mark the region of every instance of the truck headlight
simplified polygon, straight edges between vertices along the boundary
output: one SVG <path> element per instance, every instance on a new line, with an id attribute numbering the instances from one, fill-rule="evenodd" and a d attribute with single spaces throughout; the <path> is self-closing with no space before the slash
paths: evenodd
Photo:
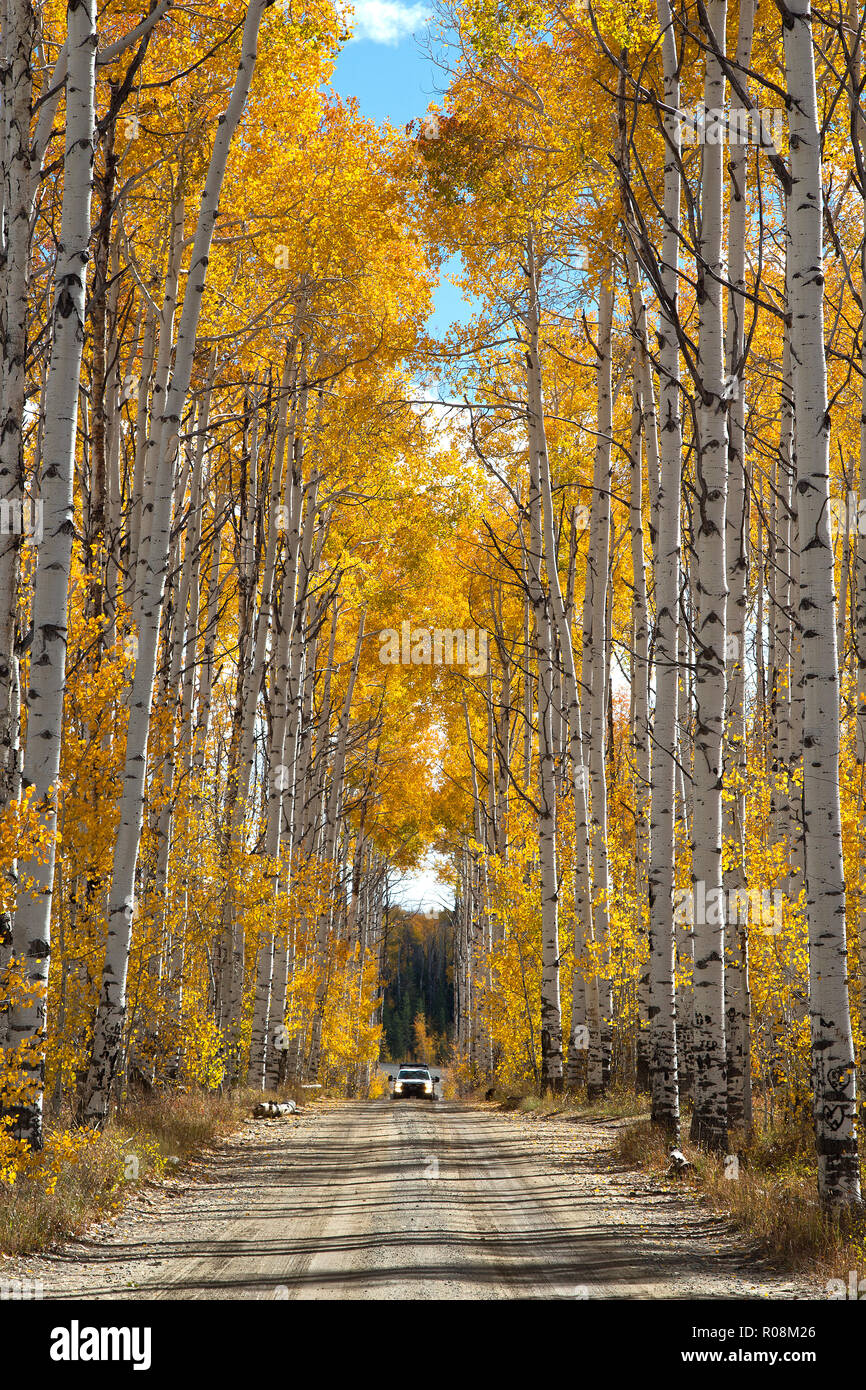
<path id="1" fill-rule="evenodd" d="M 429 1081 L 424 1082 L 424 1087 L 425 1091 L 432 1091 L 433 1087 L 433 1083 Z"/>

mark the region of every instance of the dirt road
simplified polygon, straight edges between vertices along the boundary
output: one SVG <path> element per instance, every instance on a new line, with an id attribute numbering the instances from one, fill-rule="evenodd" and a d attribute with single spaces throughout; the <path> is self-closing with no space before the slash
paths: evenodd
<path id="1" fill-rule="evenodd" d="M 617 1163 L 612 1154 L 613 1123 L 581 1121 L 565 1127 L 449 1102 L 377 1102 L 324 1103 L 285 1121 L 255 1121 L 174 1181 L 140 1190 L 115 1222 L 104 1223 L 57 1254 L 19 1262 L 44 1283 L 45 1298 L 215 1299 L 740 1298 L 807 1298 L 822 1293 L 806 1280 L 772 1274 L 726 1224 L 680 1192 L 667 1190 Z"/>

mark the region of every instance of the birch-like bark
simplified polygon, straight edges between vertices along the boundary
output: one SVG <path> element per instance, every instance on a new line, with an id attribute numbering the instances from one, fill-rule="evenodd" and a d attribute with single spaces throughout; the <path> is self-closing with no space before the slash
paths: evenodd
<path id="1" fill-rule="evenodd" d="M 303 789 L 299 781 L 298 760 L 304 649 L 304 618 L 308 596 L 313 537 L 316 520 L 317 484 L 315 479 L 310 483 L 305 515 L 301 526 L 305 492 L 303 482 L 304 444 L 307 392 L 302 380 L 294 426 L 288 545 L 282 600 L 280 642 L 288 641 L 287 655 L 279 648 L 274 681 L 280 681 L 287 704 L 282 749 L 284 793 L 281 802 L 281 836 L 286 845 L 284 876 L 286 887 L 290 886 L 293 858 L 298 840 Z M 267 1084 L 275 1083 L 288 1062 L 288 1049 L 277 1051 L 273 1039 L 282 1037 L 286 1014 L 292 953 L 289 935 L 284 932 L 275 946 L 268 1029 L 270 1046 L 264 1059 Z"/>
<path id="2" fill-rule="evenodd" d="M 794 630 L 793 609 L 795 560 L 793 553 L 795 463 L 794 444 L 794 410 L 789 330 L 786 325 L 783 358 L 779 464 L 777 477 L 774 551 L 776 570 L 777 611 L 774 616 L 774 628 L 777 634 L 778 654 L 775 670 L 773 733 L 775 737 L 772 764 L 773 786 L 774 832 L 776 841 L 788 846 L 801 819 L 797 814 L 792 821 L 793 800 L 792 779 L 794 750 L 792 739 L 792 699 Z M 802 887 L 801 881 L 794 887 L 794 873 L 789 871 L 784 891 L 796 897 Z"/>
<path id="3" fill-rule="evenodd" d="M 242 116 L 253 74 L 259 29 L 267 0 L 251 0 L 244 23 L 241 57 L 231 97 L 216 134 L 202 198 L 178 336 L 174 370 L 159 426 L 158 475 L 147 563 L 141 588 L 139 642 L 131 700 L 118 834 L 115 849 L 109 907 L 108 939 L 90 1065 L 85 1089 L 84 1114 L 89 1123 L 101 1125 L 107 1117 L 122 1039 L 126 1006 L 126 982 L 134 907 L 134 887 L 141 833 L 148 740 L 156 665 L 160 610 L 165 586 L 171 528 L 172 481 L 180 427 L 189 388 L 197 331 L 219 201 L 231 141 Z"/>
<path id="4" fill-rule="evenodd" d="M 45 989 L 48 976 L 57 807 L 55 790 L 59 773 L 66 664 L 68 597 L 74 530 L 73 494 L 80 372 L 83 347 L 91 199 L 94 160 L 96 17 L 94 0 L 70 0 L 67 13 L 68 67 L 66 89 L 66 133 L 60 243 L 55 274 L 52 348 L 46 390 L 41 489 L 44 535 L 35 582 L 26 751 L 22 779 L 23 785 L 34 789 L 50 849 L 44 860 L 24 861 L 21 870 L 34 885 L 19 909 L 14 930 L 14 955 L 25 958 L 28 981 Z M 13 1134 L 35 1149 L 41 1148 L 46 1000 L 41 996 L 28 1005 L 20 1004 L 10 1014 L 9 1039 L 13 1047 L 32 1039 L 33 1050 L 21 1067 L 30 1095 L 16 1111 Z"/>
<path id="5" fill-rule="evenodd" d="M 730 291 L 728 297 L 725 350 L 728 385 L 728 493 L 725 526 L 728 591 L 726 627 L 727 741 L 725 764 L 726 777 L 734 776 L 723 806 L 723 833 L 727 848 L 727 865 L 722 875 L 727 904 L 738 903 L 746 890 L 745 845 L 746 730 L 745 725 L 745 662 L 748 562 L 748 499 L 745 448 L 745 371 L 744 354 L 747 145 L 731 140 L 727 166 L 730 182 L 728 233 Z M 749 1130 L 751 1123 L 750 1001 L 748 967 L 748 934 L 739 912 L 729 911 L 727 920 L 726 999 L 726 1071 L 728 1123 Z M 756 0 L 740 0 L 736 60 L 741 71 L 750 66 Z"/>
<path id="6" fill-rule="evenodd" d="M 538 441 L 535 416 L 531 415 L 529 433 L 529 527 L 528 566 L 529 592 L 535 618 L 535 640 L 538 672 L 539 808 L 538 828 L 541 906 L 541 1086 L 557 1090 L 562 1088 L 562 1027 L 559 983 L 560 971 L 556 823 L 555 749 L 553 740 L 552 709 L 554 694 L 553 633 L 551 628 L 549 599 L 543 584 L 542 497 Z M 538 364 L 539 303 L 535 250 L 531 234 L 527 243 L 529 280 L 526 325 L 529 342 L 528 369 L 537 373 L 540 392 L 540 370 Z M 538 399 L 535 411 L 543 411 L 543 400 Z M 535 364 L 531 362 L 532 344 L 535 348 Z M 555 553 L 550 563 L 555 567 Z"/>
<path id="7" fill-rule="evenodd" d="M 690 599 L 691 585 L 684 574 L 683 594 L 678 609 L 677 653 L 678 675 L 676 694 L 677 765 L 676 774 L 677 799 L 679 803 L 675 844 L 677 851 L 685 848 L 690 838 L 693 819 L 692 742 L 692 697 L 693 650 L 690 633 L 693 621 Z M 694 1087 L 693 1040 L 694 1020 L 694 933 L 693 914 L 678 913 L 674 933 L 675 960 L 680 978 L 676 991 L 676 1038 L 678 1065 L 678 1080 L 680 1099 L 691 1098 Z"/>
<path id="8" fill-rule="evenodd" d="M 148 432 L 146 437 L 142 462 L 140 501 L 136 503 L 140 517 L 136 551 L 130 558 L 130 567 L 136 573 L 131 592 L 134 616 L 139 627 L 144 585 L 146 581 L 158 488 L 165 486 L 160 477 L 161 431 L 170 378 L 175 318 L 178 304 L 179 283 L 184 241 L 185 201 L 177 191 L 172 200 L 172 216 L 167 265 L 159 324 L 159 343 L 153 383 Z M 157 536 L 156 547 L 159 555 L 160 540 Z"/>
<path id="9" fill-rule="evenodd" d="M 291 663 L 292 691 L 287 742 L 294 771 L 290 804 L 292 821 L 291 838 L 301 860 L 310 857 L 315 824 L 310 825 L 310 815 L 317 814 L 308 795 L 312 716 L 320 610 L 312 589 L 321 559 L 321 543 L 325 525 L 316 533 L 318 497 L 318 475 L 314 475 L 308 487 L 293 625 Z M 285 1016 L 289 1005 L 289 984 L 296 960 L 294 942 L 284 938 L 276 957 L 273 1013 L 278 1020 Z M 300 1076 L 306 1057 L 303 1028 L 298 1028 L 292 1044 L 293 1070 Z M 287 1051 L 280 1059 L 270 1053 L 267 1072 L 269 1084 L 289 1066 L 290 1057 Z M 303 923 L 306 937 L 310 924 Z"/>
<path id="10" fill-rule="evenodd" d="M 680 564 L 680 498 L 682 467 L 682 433 L 679 396 L 680 369 L 676 325 L 679 270 L 680 186 L 679 73 L 676 38 L 669 0 L 656 0 L 661 34 L 666 114 L 664 119 L 665 153 L 663 202 L 664 220 L 661 253 L 661 274 L 665 299 L 661 307 L 658 333 L 660 440 L 660 461 L 656 568 L 655 697 L 651 777 L 650 864 L 648 878 L 650 913 L 650 1060 L 653 1121 L 675 1138 L 679 1130 L 673 923 L 677 678 L 677 641 Z"/>
<path id="11" fill-rule="evenodd" d="M 860 320 L 862 382 L 859 450 L 857 523 L 853 535 L 854 551 L 852 589 L 853 635 L 856 663 L 856 716 L 854 741 L 858 775 L 858 807 L 861 827 L 866 821 L 866 336 L 866 189 L 866 185 L 861 185 L 862 211 L 862 239 L 860 253 L 860 288 L 864 313 Z M 852 134 L 862 160 L 866 154 L 866 126 L 860 111 L 862 75 L 862 38 L 859 0 L 850 0 L 848 27 L 854 36 L 849 64 Z M 859 949 L 859 1009 L 861 1038 L 866 1038 L 866 834 L 859 837 L 858 871 L 859 894 L 858 937 Z M 866 1116 L 866 1044 L 861 1043 L 858 1085 L 861 1125 Z"/>
<path id="12" fill-rule="evenodd" d="M 32 92 L 32 53 L 36 23 L 31 0 L 8 0 L 3 14 L 2 51 L 3 77 L 0 188 L 3 203 L 0 207 L 0 250 L 4 287 L 0 297 L 0 501 L 21 508 L 23 530 L 24 468 L 22 425 L 25 405 L 30 234 L 29 217 L 30 116 Z M 18 584 L 20 535 L 4 533 L 0 535 L 0 809 L 18 794 L 20 779 L 20 675 L 16 643 L 18 623 Z M 8 966 L 13 951 L 12 913 L 0 912 L 0 972 Z M 0 1050 L 6 1045 L 9 1025 L 8 1009 L 0 1008 Z M 16 881 L 16 864 L 6 866 L 11 880 Z"/>
<path id="13" fill-rule="evenodd" d="M 198 798 L 204 766 L 205 753 L 210 726 L 217 624 L 222 588 L 220 577 L 220 564 L 222 549 L 222 529 L 227 500 L 224 494 L 218 493 L 215 500 L 208 579 L 207 604 L 196 704 L 196 725 L 193 740 L 192 764 L 194 796 Z"/>
<path id="14" fill-rule="evenodd" d="M 530 655 L 532 635 L 532 614 L 526 558 L 526 549 L 525 544 L 522 549 L 522 580 L 525 594 L 523 608 L 523 648 L 525 659 L 523 686 L 523 744 L 522 777 L 524 790 L 528 790 L 531 783 L 532 772 L 533 716 L 535 694 Z"/>
<path id="15" fill-rule="evenodd" d="M 365 609 L 360 615 L 355 649 L 348 675 L 347 685 L 339 722 L 331 776 L 331 782 L 326 801 L 322 857 L 327 864 L 333 861 L 339 818 L 339 810 L 347 750 L 351 705 L 360 664 L 365 622 Z M 311 1043 L 307 1069 L 309 1079 L 316 1081 L 321 1063 L 322 1033 L 327 996 L 328 971 L 328 916 L 324 913 L 320 919 L 317 942 L 320 976 L 317 986 L 311 1030 Z"/>
<path id="16" fill-rule="evenodd" d="M 71 37 L 67 33 L 67 38 L 61 46 L 52 74 L 41 100 L 31 147 L 31 202 L 35 201 L 42 172 L 42 167 L 51 137 L 54 123 L 61 97 L 68 82 L 68 66 Z M 146 17 L 122 38 L 98 51 L 93 47 L 96 67 L 110 66 L 131 47 L 144 40 L 163 16 L 172 8 L 175 0 L 157 0 Z"/>
<path id="17" fill-rule="evenodd" d="M 289 791 L 292 775 L 284 764 L 288 707 L 288 653 L 300 538 L 300 510 L 302 492 L 293 467 L 289 475 L 287 491 L 289 520 L 282 578 L 282 593 L 278 616 L 270 703 L 271 717 L 268 757 L 267 810 L 264 852 L 269 860 L 276 861 L 280 855 L 283 817 L 283 800 Z M 259 946 L 247 1084 L 262 1091 L 265 1085 L 269 1019 L 276 940 L 276 922 L 272 922 Z M 293 391 L 297 368 L 293 343 L 286 355 L 278 415 L 268 524 L 277 534 L 281 491 L 288 433 L 287 423 L 290 395 Z M 284 1035 L 275 1031 L 274 1040 L 279 1043 Z M 291 855 L 291 844 L 282 847 Z"/>
<path id="18" fill-rule="evenodd" d="M 175 1028 L 180 1025 L 181 970 L 184 944 L 180 933 L 172 943 L 169 937 L 167 888 L 178 790 L 184 781 L 184 761 L 191 751 L 186 737 L 192 701 L 192 668 L 195 652 L 194 634 L 190 651 L 189 630 L 195 633 L 197 599 L 187 620 L 194 575 L 198 568 L 203 507 L 202 480 L 212 380 L 210 378 L 197 412 L 195 456 L 189 482 L 190 489 L 189 522 L 175 605 L 167 643 L 170 653 L 164 700 L 171 713 L 161 771 L 164 801 L 156 829 L 156 863 L 152 888 L 157 907 L 154 925 L 154 939 L 160 949 L 151 967 L 155 975 L 165 966 L 168 981 L 166 1014 Z M 157 1053 L 156 1047 L 146 1049 L 139 1068 L 153 1067 Z M 185 469 L 179 492 L 179 505 L 183 505 L 187 478 Z M 146 1036 L 157 1037 L 148 1019 L 145 1025 Z M 183 755 L 178 760 L 178 743 L 185 744 Z M 177 536 L 173 566 L 177 563 L 176 549 L 181 539 Z M 190 668 L 182 677 L 185 660 Z"/>
<path id="19" fill-rule="evenodd" d="M 820 118 L 817 104 L 810 0 L 789 0 L 783 18 L 790 140 L 791 191 L 787 203 L 790 244 L 790 298 L 797 464 L 797 504 L 800 562 L 799 599 L 805 684 L 803 797 L 810 968 L 810 1017 L 819 1196 L 832 1209 L 860 1201 L 860 1189 L 856 1118 L 856 1073 L 847 984 L 846 913 L 839 785 L 839 679 L 836 648 L 834 576 L 829 518 L 829 422 L 823 316 L 824 275 L 822 241 L 823 204 Z"/>
<path id="20" fill-rule="evenodd" d="M 706 142 L 702 152 L 700 237 L 697 252 L 699 435 L 696 462 L 695 568 L 697 599 L 696 630 L 693 859 L 694 911 L 695 1087 L 691 1139 L 710 1149 L 727 1152 L 727 1113 L 724 972 L 726 918 L 722 869 L 722 762 L 725 707 L 727 576 L 725 566 L 725 526 L 728 450 L 722 290 L 723 260 L 724 144 Z M 715 52 L 707 51 L 704 102 L 707 109 L 722 110 L 725 98 L 725 77 Z M 712 0 L 706 9 L 711 31 L 708 39 L 724 52 L 727 0 Z"/>
<path id="21" fill-rule="evenodd" d="M 278 530 L 275 524 L 269 524 L 262 568 L 261 592 L 253 642 L 243 696 L 242 735 L 239 753 L 237 792 L 233 802 L 231 837 L 232 843 L 238 842 L 246 812 L 248 792 L 254 764 L 254 744 L 258 698 L 264 677 L 266 647 L 271 630 Z M 233 1059 L 232 1068 L 238 1067 L 239 1033 L 241 1025 L 243 978 L 243 932 L 233 910 L 229 913 L 229 904 L 233 904 L 233 892 L 227 887 L 224 899 L 224 928 L 230 940 L 231 961 L 228 1004 L 229 1056 Z M 275 450 L 271 481 L 270 510 L 273 517 L 281 495 L 284 444 Z M 251 467 L 251 488 L 246 543 L 250 556 L 249 571 L 254 585 L 255 558 L 253 553 L 255 522 L 252 488 L 255 470 Z"/>
<path id="22" fill-rule="evenodd" d="M 649 844 L 650 739 L 649 734 L 649 630 L 643 523 L 643 468 L 642 437 L 646 422 L 642 401 L 639 320 L 633 317 L 632 370 L 633 388 L 630 451 L 630 501 L 629 526 L 631 541 L 632 581 L 631 731 L 634 762 L 635 824 L 634 878 L 637 909 L 640 914 L 637 924 L 642 956 L 646 955 L 647 965 L 641 964 L 637 988 L 636 1083 L 639 1090 L 648 1090 L 650 1070 L 649 1012 L 650 994 L 648 939 L 643 912 L 645 899 Z"/>
<path id="23" fill-rule="evenodd" d="M 132 608 L 135 598 L 135 583 L 142 525 L 143 494 L 144 488 L 144 468 L 147 444 L 151 383 L 154 367 L 154 356 L 156 345 L 156 321 L 148 306 L 144 306 L 145 321 L 141 352 L 141 366 L 139 378 L 134 443 L 133 481 L 129 512 L 128 540 L 124 586 L 124 600 L 127 608 Z"/>
<path id="24" fill-rule="evenodd" d="M 511 661 L 507 652 L 503 650 L 501 654 L 502 662 L 502 675 L 500 691 L 499 722 L 497 740 L 498 774 L 496 796 L 499 815 L 496 851 L 504 865 L 508 859 L 508 824 L 509 770 L 511 762 Z M 502 922 L 499 927 L 500 937 L 505 928 Z"/>
<path id="25" fill-rule="evenodd" d="M 217 941 L 215 972 L 215 1017 L 222 1034 L 228 1081 L 234 1082 L 239 1062 L 236 1045 L 236 978 L 243 964 L 236 959 L 244 944 L 238 938 L 235 909 L 234 858 L 239 849 L 249 786 L 250 766 L 244 755 L 248 735 L 251 741 L 261 673 L 254 670 L 252 655 L 255 627 L 255 600 L 256 558 L 254 537 L 258 487 L 258 403 L 254 393 L 253 401 L 247 400 L 247 418 L 239 466 L 238 489 L 239 528 L 237 561 L 238 615 L 235 690 L 226 772 L 225 796 L 222 813 L 219 879 L 221 886 L 220 924 Z"/>
<path id="26" fill-rule="evenodd" d="M 598 311 L 596 388 L 597 440 L 594 459 L 592 504 L 590 514 L 588 582 L 591 586 L 591 605 L 589 617 L 589 661 L 591 668 L 591 696 L 589 774 L 591 789 L 590 840 L 592 872 L 593 933 L 607 961 L 609 949 L 609 878 L 607 852 L 607 794 L 606 739 L 609 641 L 607 596 L 609 575 L 611 506 L 612 398 L 612 326 L 614 303 L 613 284 L 605 277 L 599 290 Z M 595 1037 L 590 1035 L 590 1072 L 588 1094 L 590 1099 L 602 1095 L 609 1079 L 612 1012 L 609 976 L 598 978 L 601 1076 L 596 1078 L 594 1063 Z"/>
<path id="27" fill-rule="evenodd" d="M 620 195 L 627 281 L 631 312 L 632 403 L 629 454 L 630 475 L 629 518 L 632 570 L 632 633 L 630 723 L 634 770 L 635 822 L 634 879 L 638 916 L 636 924 L 641 962 L 637 988 L 637 1031 L 635 1053 L 635 1076 L 637 1090 L 649 1090 L 650 1069 L 650 990 L 649 935 L 644 916 L 649 856 L 650 735 L 649 718 L 649 624 L 643 526 L 643 440 L 645 436 L 649 481 L 651 553 L 656 554 L 659 471 L 657 420 L 646 336 L 646 317 L 632 235 L 628 185 L 630 170 L 626 99 L 626 72 L 623 66 L 618 91 L 617 155 L 620 172 Z"/>
<path id="28" fill-rule="evenodd" d="M 189 613 L 184 626 L 182 642 L 182 683 L 179 733 L 181 773 L 178 780 L 181 787 L 189 787 L 195 752 L 195 728 L 193 718 L 196 666 L 199 632 L 203 560 L 202 535 L 204 524 L 206 480 L 202 475 L 199 505 L 193 515 L 193 532 L 188 543 L 188 552 L 194 557 L 189 589 Z M 179 1037 L 184 998 L 186 946 L 183 925 L 171 942 L 168 994 L 168 1015 L 178 1030 L 175 1036 Z M 193 877 L 191 837 L 187 834 L 181 923 L 187 922 L 191 882 Z M 182 1056 L 178 1046 L 168 1061 L 168 1075 L 176 1074 Z M 207 406 L 199 410 L 199 428 L 204 442 L 207 419 Z M 215 353 L 208 373 L 211 382 L 215 368 Z M 197 788 L 193 792 L 193 801 L 197 794 Z"/>
<path id="29" fill-rule="evenodd" d="M 484 919 L 486 900 L 482 902 L 478 886 L 481 876 L 477 852 L 473 852 L 468 859 L 469 884 L 467 901 L 469 906 L 467 921 L 469 948 L 469 965 L 472 982 L 472 1009 L 470 1017 L 471 1055 L 472 1060 L 471 1075 L 477 1081 L 483 1066 L 485 1027 L 486 1020 L 482 1017 L 483 1003 L 480 987 L 481 981 L 479 941 L 484 934 Z M 467 703 L 464 696 L 463 711 L 471 779 L 473 814 L 473 835 L 475 843 L 483 850 L 484 842 L 483 815 L 475 747 Z"/>
<path id="30" fill-rule="evenodd" d="M 112 289 L 116 300 L 116 280 L 113 287 L 109 285 L 112 224 L 116 211 L 115 187 L 118 159 L 115 143 L 116 114 L 112 103 L 102 137 L 104 169 L 95 180 L 99 197 L 99 214 L 95 229 L 94 267 L 90 297 L 90 314 L 93 348 L 91 378 L 92 423 L 91 428 L 91 479 L 85 517 L 84 553 L 89 579 L 87 602 L 88 615 L 101 619 L 104 611 L 108 565 L 108 551 L 106 531 L 110 510 L 108 498 L 108 455 L 110 447 L 108 424 L 111 393 L 109 353 L 114 329 L 110 305 Z M 105 641 L 103 631 L 100 635 L 100 647 Z"/>
<path id="31" fill-rule="evenodd" d="M 586 982 L 582 964 L 585 952 L 593 938 L 590 880 L 590 860 L 587 800 L 588 780 L 584 763 L 579 692 L 569 611 L 563 599 L 556 557 L 551 478 L 545 431 L 542 380 L 537 328 L 530 320 L 527 382 L 531 427 L 534 431 L 542 501 L 545 562 L 548 576 L 553 617 L 559 637 L 565 683 L 575 829 L 575 842 L 573 867 L 575 907 L 573 924 L 574 952 L 572 983 L 572 1006 L 565 1080 L 570 1087 L 577 1086 L 585 1072 L 588 1051 L 601 1062 L 599 993 L 596 979 Z M 597 1086 L 601 1081 L 599 1065 L 590 1080 Z M 591 1036 L 597 1039 L 597 1046 L 590 1048 Z"/>
<path id="32" fill-rule="evenodd" d="M 31 0 L 7 0 L 3 35 L 4 57 L 2 176 L 4 215 L 2 327 L 0 342 L 0 500 L 24 506 L 23 426 L 26 380 L 28 290 L 30 277 L 29 183 L 30 179 L 30 113 L 32 94 L 32 54 L 37 24 Z M 21 535 L 0 533 L 0 808 L 10 801 L 17 778 L 20 753 L 17 704 L 18 662 L 16 651 L 18 554 Z M 0 923 L 0 950 L 11 929 L 8 920 Z"/>

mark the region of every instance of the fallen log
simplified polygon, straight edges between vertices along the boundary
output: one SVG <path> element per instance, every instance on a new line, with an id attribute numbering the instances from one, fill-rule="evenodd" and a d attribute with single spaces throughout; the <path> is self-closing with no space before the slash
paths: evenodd
<path id="1" fill-rule="evenodd" d="M 254 1107 L 253 1114 L 255 1118 L 273 1118 L 296 1113 L 297 1109 L 296 1103 L 291 1100 L 286 1102 L 275 1102 L 267 1101 L 259 1103 Z"/>

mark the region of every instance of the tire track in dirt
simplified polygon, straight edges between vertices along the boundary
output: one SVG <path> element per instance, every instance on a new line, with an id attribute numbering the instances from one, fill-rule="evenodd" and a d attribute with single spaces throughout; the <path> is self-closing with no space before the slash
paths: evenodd
<path id="1" fill-rule="evenodd" d="M 48 1299 L 409 1299 L 814 1298 L 823 1292 L 807 1279 L 772 1272 L 730 1225 L 683 1193 L 661 1190 L 643 1175 L 616 1162 L 613 1151 L 616 1123 L 575 1120 L 564 1126 L 450 1101 L 322 1102 L 291 1118 L 252 1122 L 174 1180 L 139 1190 L 115 1220 L 103 1223 L 54 1254 L 1 1263 L 2 1276 L 40 1278 Z"/>

